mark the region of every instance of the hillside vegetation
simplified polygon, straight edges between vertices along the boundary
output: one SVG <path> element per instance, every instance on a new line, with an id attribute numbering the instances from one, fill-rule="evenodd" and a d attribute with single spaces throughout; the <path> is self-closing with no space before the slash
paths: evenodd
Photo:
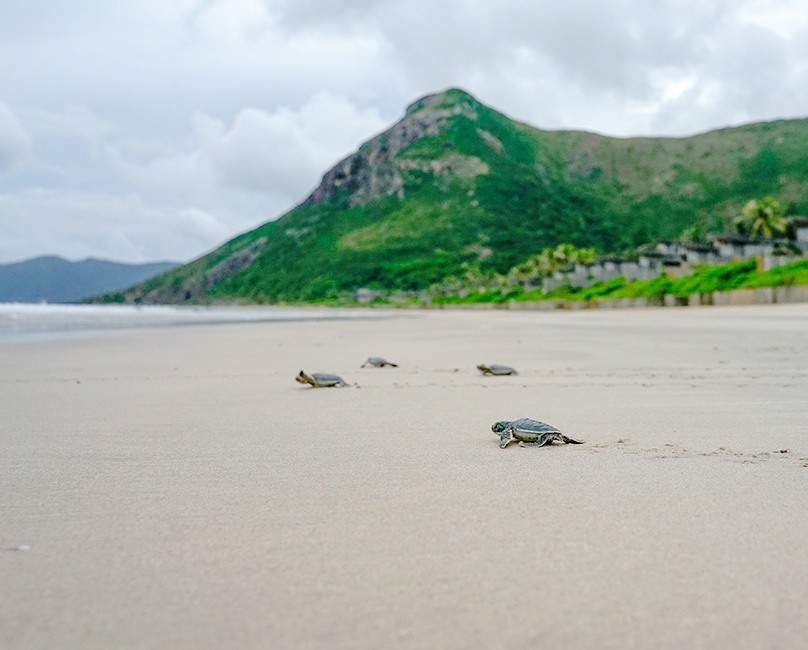
<path id="1" fill-rule="evenodd" d="M 725 229 L 750 197 L 772 195 L 784 206 L 786 214 L 808 214 L 808 120 L 781 121 L 721 130 L 685 138 L 613 138 L 586 132 L 544 131 L 512 120 L 460 90 L 451 90 L 415 101 L 402 120 L 326 173 L 320 186 L 298 206 L 278 219 L 237 237 L 206 256 L 124 291 L 102 297 L 106 301 L 185 303 L 322 301 L 345 298 L 361 287 L 398 291 L 418 291 L 470 270 L 503 273 L 543 249 L 565 243 L 597 249 L 600 253 L 621 252 L 657 238 L 672 239 L 694 223 L 713 233 Z"/>

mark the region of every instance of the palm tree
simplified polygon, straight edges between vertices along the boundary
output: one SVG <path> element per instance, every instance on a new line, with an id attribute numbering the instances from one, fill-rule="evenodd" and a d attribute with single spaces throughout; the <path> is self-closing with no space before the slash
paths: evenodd
<path id="1" fill-rule="evenodd" d="M 574 261 L 581 264 L 590 265 L 594 264 L 598 258 L 597 250 L 593 247 L 588 248 L 579 248 L 576 252 Z"/>
<path id="2" fill-rule="evenodd" d="M 508 275 L 508 281 L 512 284 L 520 284 L 526 291 L 538 284 L 544 279 L 550 277 L 562 268 L 576 263 L 591 264 L 597 260 L 597 254 L 594 248 L 577 248 L 570 244 L 563 243 L 553 248 L 545 248 L 538 254 L 531 257 L 524 262 L 512 268 Z"/>
<path id="3" fill-rule="evenodd" d="M 562 243 L 557 246 L 552 252 L 552 255 L 559 267 L 567 266 L 574 263 L 576 256 L 576 249 L 572 244 Z"/>
<path id="4" fill-rule="evenodd" d="M 769 195 L 761 199 L 751 200 L 745 204 L 741 211 L 742 215 L 735 219 L 736 230 L 753 238 L 771 238 L 776 233 L 784 232 L 786 225 L 779 202 Z"/>
<path id="5" fill-rule="evenodd" d="M 595 248 L 578 248 L 573 245 L 562 243 L 557 246 L 551 253 L 558 267 L 579 263 L 584 264 L 593 264 L 597 256 Z"/>
<path id="6" fill-rule="evenodd" d="M 697 222 L 686 228 L 679 237 L 679 241 L 694 243 L 704 243 L 707 239 L 707 233 L 704 223 Z"/>
<path id="7" fill-rule="evenodd" d="M 508 274 L 508 281 L 512 284 L 522 285 L 523 289 L 528 290 L 545 278 L 553 274 L 557 269 L 557 265 L 555 261 L 552 257 L 552 249 L 547 248 L 537 255 L 532 256 L 520 264 L 513 267 Z"/>

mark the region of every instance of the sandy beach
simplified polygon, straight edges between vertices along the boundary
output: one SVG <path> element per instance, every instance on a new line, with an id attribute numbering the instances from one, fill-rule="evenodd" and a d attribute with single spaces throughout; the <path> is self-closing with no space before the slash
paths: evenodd
<path id="1" fill-rule="evenodd" d="M 398 648 L 803 648 L 808 629 L 808 305 L 561 312 L 469 311 L 399 311 L 390 320 L 257 323 L 89 334 L 0 347 L 0 648 L 16 649 L 201 648 L 345 649 Z M 540 418 L 586 444 L 500 449 L 490 427 L 495 420 Z M 293 381 L 299 370 L 341 374 L 351 387 L 312 390 Z M 521 372 L 513 377 L 483 377 L 474 367 L 483 362 L 513 365 Z M 373 354 L 398 362 L 399 368 L 359 368 Z"/>

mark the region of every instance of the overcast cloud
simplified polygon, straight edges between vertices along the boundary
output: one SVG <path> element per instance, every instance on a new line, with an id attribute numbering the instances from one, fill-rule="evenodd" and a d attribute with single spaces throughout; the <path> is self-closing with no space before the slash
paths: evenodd
<path id="1" fill-rule="evenodd" d="M 459 86 L 512 117 L 546 129 L 585 129 L 609 135 L 687 135 L 725 126 L 788 117 L 808 117 L 808 13 L 800 0 L 566 0 L 440 0 L 73 0 L 69 3 L 29 0 L 0 7 L 0 157 L 0 264 L 50 253 L 76 260 L 90 256 L 129 262 L 193 259 L 240 233 L 279 216 L 305 198 L 328 168 L 401 117 L 407 105 L 422 95 Z"/>

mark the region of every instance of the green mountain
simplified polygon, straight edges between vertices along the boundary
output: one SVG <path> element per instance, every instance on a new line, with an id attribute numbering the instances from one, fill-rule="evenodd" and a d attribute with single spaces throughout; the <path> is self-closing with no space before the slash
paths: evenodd
<path id="1" fill-rule="evenodd" d="M 630 249 L 656 238 L 671 239 L 696 222 L 715 232 L 725 228 L 747 200 L 765 195 L 775 196 L 789 213 L 808 213 L 808 120 L 778 121 L 725 129 L 685 138 L 615 138 L 578 131 L 544 131 L 516 121 L 482 104 L 463 90 L 453 89 L 418 100 L 408 108 L 402 120 L 368 142 L 325 174 L 321 184 L 305 201 L 280 218 L 237 237 L 207 255 L 120 293 L 105 295 L 102 300 L 152 303 L 261 302 L 313 301 L 344 296 L 360 287 L 416 291 L 472 267 L 503 272 L 541 249 L 564 242 L 609 253 Z"/>

